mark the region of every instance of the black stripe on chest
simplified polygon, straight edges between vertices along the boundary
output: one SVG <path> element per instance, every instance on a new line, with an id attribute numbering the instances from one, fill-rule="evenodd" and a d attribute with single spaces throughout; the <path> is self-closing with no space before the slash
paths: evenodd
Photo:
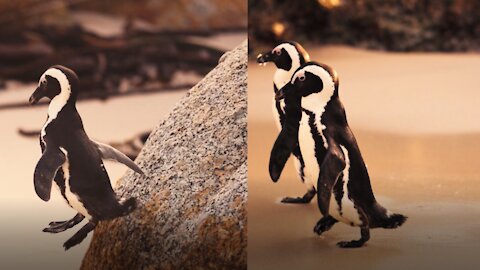
<path id="1" fill-rule="evenodd" d="M 302 110 L 309 118 L 308 117 L 308 122 L 311 134 L 315 143 L 315 150 L 314 148 L 316 158 L 319 165 L 322 164 L 324 158 L 327 152 L 327 150 L 324 146 L 324 141 L 321 135 L 318 130 L 316 120 L 316 115 L 312 112 L 306 109 L 301 108 L 303 109 Z M 321 123 L 317 123 L 320 124 L 321 126 Z"/>

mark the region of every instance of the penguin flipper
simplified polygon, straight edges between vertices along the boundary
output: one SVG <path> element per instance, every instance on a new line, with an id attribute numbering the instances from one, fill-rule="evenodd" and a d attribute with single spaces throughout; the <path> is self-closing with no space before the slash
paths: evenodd
<path id="1" fill-rule="evenodd" d="M 346 166 L 346 163 L 344 155 L 341 149 L 337 145 L 333 143 L 329 143 L 329 147 L 326 155 L 321 165 L 319 177 L 317 183 L 317 198 L 318 206 L 323 216 L 329 216 L 329 206 L 333 188 L 337 181 L 339 176 L 343 170 Z"/>
<path id="2" fill-rule="evenodd" d="M 301 107 L 301 97 L 295 97 L 285 97 L 285 120 L 282 125 L 282 129 L 275 142 L 271 152 L 269 164 L 269 171 L 271 179 L 275 182 L 277 182 L 289 157 L 298 145 L 298 136 L 300 121 L 302 116 Z"/>
<path id="3" fill-rule="evenodd" d="M 42 200 L 47 201 L 50 199 L 52 184 L 54 178 L 59 168 L 65 163 L 66 159 L 65 154 L 58 148 L 52 148 L 47 147 L 42 156 L 38 162 L 35 169 L 34 176 L 34 185 L 36 193 Z"/>
<path id="4" fill-rule="evenodd" d="M 127 156 L 118 150 L 113 147 L 109 145 L 97 142 L 93 141 L 91 142 L 95 144 L 95 145 L 99 151 L 102 158 L 102 159 L 113 160 L 123 164 L 138 173 L 144 175 L 144 172 Z"/>
<path id="5" fill-rule="evenodd" d="M 269 172 L 271 179 L 275 182 L 277 182 L 289 157 L 290 157 L 291 151 L 288 146 L 288 138 L 282 130 L 282 131 L 277 138 L 271 151 L 269 163 Z"/>

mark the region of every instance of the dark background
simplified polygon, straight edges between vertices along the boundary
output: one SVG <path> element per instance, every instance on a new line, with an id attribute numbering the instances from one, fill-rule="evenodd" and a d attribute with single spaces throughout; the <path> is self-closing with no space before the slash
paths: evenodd
<path id="1" fill-rule="evenodd" d="M 272 45 L 282 40 L 295 40 L 301 42 L 310 42 L 320 44 L 344 44 L 371 49 L 394 51 L 480 51 L 480 1 L 458 0 L 440 0 L 436 1 L 422 0 L 402 0 L 398 1 L 368 0 L 306 0 L 296 1 L 274 0 L 249 0 L 249 32 L 250 52 L 263 45 Z"/>

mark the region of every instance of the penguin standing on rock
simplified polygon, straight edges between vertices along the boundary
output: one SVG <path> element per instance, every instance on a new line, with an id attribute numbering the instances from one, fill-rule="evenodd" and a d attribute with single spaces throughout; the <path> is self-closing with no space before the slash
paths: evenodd
<path id="1" fill-rule="evenodd" d="M 138 173 L 143 174 L 142 170 L 132 161 L 122 153 L 110 146 L 90 140 L 85 132 L 81 118 L 76 108 L 79 80 L 74 71 L 62 66 L 52 66 L 41 77 L 37 88 L 29 100 L 32 105 L 38 102 L 41 98 L 46 97 L 50 99 L 47 119 L 41 131 L 40 140 L 42 155 L 36 166 L 34 173 L 34 185 L 36 193 L 42 200 L 48 201 L 50 197 L 52 182 L 56 184 L 67 203 L 79 213 L 70 220 L 52 223 L 42 231 L 52 233 L 58 233 L 73 227 L 86 218 L 90 221 L 63 244 L 66 250 L 80 243 L 95 227 L 98 221 L 112 219 L 129 214 L 137 207 L 135 198 L 118 200 L 114 191 L 111 186 L 109 178 L 101 159 L 111 159 L 123 163 Z"/>
<path id="2" fill-rule="evenodd" d="M 314 228 L 314 232 L 319 235 L 328 230 L 338 221 L 361 228 L 361 238 L 358 240 L 338 242 L 338 246 L 345 248 L 353 248 L 360 247 L 370 239 L 370 228 L 395 228 L 401 226 L 408 218 L 400 214 L 393 214 L 377 203 L 372 190 L 367 169 L 354 136 L 347 122 L 345 111 L 338 95 L 338 76 L 332 68 L 322 64 L 311 62 L 303 65 L 292 76 L 291 81 L 276 93 L 276 100 L 285 100 L 285 122 L 271 152 L 269 168 L 270 175 L 275 182 L 279 178 L 285 164 L 298 142 L 305 164 L 304 170 L 306 178 L 316 183 L 318 206 L 323 217 L 319 220 Z M 315 119 L 309 118 L 311 125 L 301 125 L 303 115 L 315 115 Z"/>
<path id="3" fill-rule="evenodd" d="M 265 65 L 269 62 L 274 62 L 277 68 L 274 75 L 273 85 L 275 94 L 285 85 L 289 83 L 294 72 L 303 64 L 309 61 L 309 55 L 299 43 L 295 42 L 284 42 L 277 46 L 271 51 L 258 55 L 257 62 L 261 65 Z M 305 181 L 304 172 L 304 163 L 301 152 L 298 146 L 293 149 L 292 153 L 295 159 L 295 166 L 298 174 L 301 180 L 307 187 L 307 192 L 301 197 L 294 198 L 286 197 L 282 199 L 281 203 L 308 203 L 312 200 L 316 193 L 313 183 Z M 276 100 L 274 97 L 273 102 L 273 112 L 276 124 L 280 131 L 285 120 L 285 102 L 282 100 Z"/>

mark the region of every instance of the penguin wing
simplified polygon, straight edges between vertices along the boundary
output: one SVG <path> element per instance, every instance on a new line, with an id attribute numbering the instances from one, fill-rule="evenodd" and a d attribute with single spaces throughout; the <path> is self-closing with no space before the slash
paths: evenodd
<path id="1" fill-rule="evenodd" d="M 296 144 L 296 138 L 297 137 L 293 138 L 287 134 L 289 133 L 284 131 L 283 129 L 277 138 L 275 142 L 271 151 L 269 163 L 269 172 L 271 179 L 275 182 L 277 182 L 282 172 L 284 167 L 294 148 Z"/>
<path id="2" fill-rule="evenodd" d="M 321 165 L 318 179 L 317 184 L 317 195 L 318 205 L 322 214 L 327 217 L 328 215 L 330 200 L 332 194 L 333 188 L 337 181 L 339 176 L 343 170 L 346 166 L 345 158 L 343 152 L 338 145 L 333 142 L 329 142 L 329 147 L 326 155 Z"/>
<path id="3" fill-rule="evenodd" d="M 290 155 L 298 145 L 298 138 L 299 124 L 302 116 L 301 107 L 301 99 L 297 97 L 292 98 L 288 97 L 285 100 L 285 119 L 282 125 L 282 129 L 275 142 L 270 155 L 269 168 L 270 177 L 275 182 L 277 182 Z"/>
<path id="4" fill-rule="evenodd" d="M 96 142 L 92 140 L 92 141 L 99 151 L 102 158 L 103 159 L 113 160 L 123 164 L 138 173 L 144 175 L 143 171 L 128 157 L 120 151 L 109 145 L 97 142 Z"/>
<path id="5" fill-rule="evenodd" d="M 47 201 L 50 199 L 51 189 L 53 180 L 57 172 L 61 166 L 65 163 L 66 159 L 65 154 L 58 148 L 52 148 L 47 147 L 42 156 L 38 162 L 35 169 L 34 176 L 34 185 L 36 193 L 42 200 Z"/>

